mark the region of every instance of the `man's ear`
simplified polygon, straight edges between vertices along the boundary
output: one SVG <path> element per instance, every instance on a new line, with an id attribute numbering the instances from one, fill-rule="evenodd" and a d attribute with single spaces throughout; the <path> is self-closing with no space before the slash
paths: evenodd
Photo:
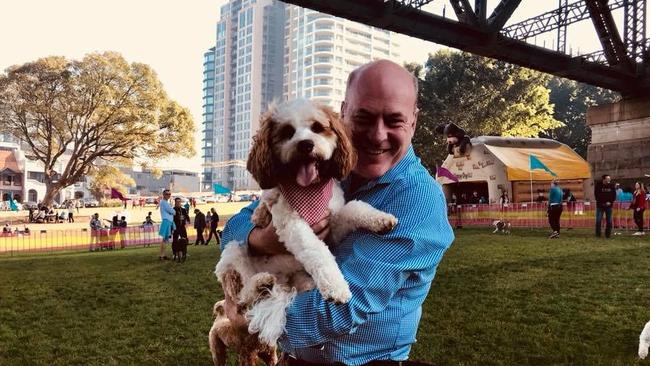
<path id="1" fill-rule="evenodd" d="M 343 101 L 341 102 L 340 113 L 340 119 L 343 120 L 345 115 L 345 111 L 346 105 L 345 101 Z"/>
<path id="2" fill-rule="evenodd" d="M 413 119 L 412 126 L 415 131 L 416 125 L 417 127 L 417 122 L 420 110 L 419 110 L 416 105 L 414 112 L 414 121 Z"/>

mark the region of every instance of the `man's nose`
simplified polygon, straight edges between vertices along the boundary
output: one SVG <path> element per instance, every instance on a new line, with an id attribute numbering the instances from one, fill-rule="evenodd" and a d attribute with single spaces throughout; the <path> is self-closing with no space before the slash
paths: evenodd
<path id="1" fill-rule="evenodd" d="M 299 152 L 308 154 L 312 152 L 314 148 L 314 142 L 311 140 L 301 140 L 303 141 L 299 141 L 297 147 Z"/>
<path id="2" fill-rule="evenodd" d="M 383 120 L 379 119 L 375 124 L 368 132 L 369 133 L 369 137 L 375 142 L 381 142 L 387 139 L 387 130 Z"/>

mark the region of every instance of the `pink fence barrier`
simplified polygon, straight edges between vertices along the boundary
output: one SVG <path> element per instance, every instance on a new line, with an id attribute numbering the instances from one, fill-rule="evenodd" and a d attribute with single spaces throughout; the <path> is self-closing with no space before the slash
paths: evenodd
<path id="1" fill-rule="evenodd" d="M 513 227 L 532 228 L 548 228 L 547 203 L 513 203 L 504 205 L 496 204 L 480 204 L 448 205 L 448 212 L 449 221 L 454 227 L 465 226 L 491 226 L 495 220 L 508 220 Z M 563 212 L 561 218 L 561 228 L 591 228 L 595 227 L 596 207 L 595 202 L 579 202 L 563 202 Z M 613 206 L 613 222 L 614 228 L 629 230 L 637 230 L 633 218 L 633 211 L 629 209 L 630 202 L 619 203 L 615 202 Z M 650 220 L 645 214 L 644 221 L 644 227 L 648 227 Z M 603 214 L 603 229 L 605 219 Z"/>
<path id="2" fill-rule="evenodd" d="M 67 230 L 45 230 L 26 232 L 22 231 L 6 233 L 0 233 L 0 255 L 8 255 L 21 252 L 52 252 L 56 251 L 105 250 L 144 246 L 160 243 L 161 239 L 158 235 L 159 225 L 152 226 L 138 226 L 116 229 L 91 230 L 90 228 Z M 190 242 L 194 241 L 196 236 L 194 228 L 188 225 L 187 230 Z"/>

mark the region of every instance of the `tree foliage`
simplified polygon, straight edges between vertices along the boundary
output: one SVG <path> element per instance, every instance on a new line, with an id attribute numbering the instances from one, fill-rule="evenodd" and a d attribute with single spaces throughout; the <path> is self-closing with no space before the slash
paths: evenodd
<path id="1" fill-rule="evenodd" d="M 194 155 L 193 142 L 194 125 L 189 111 L 174 101 L 169 99 L 155 73 L 149 66 L 139 63 L 129 63 L 116 52 L 87 54 L 82 60 L 68 60 L 62 57 L 46 57 L 7 69 L 5 74 L 0 74 L 0 131 L 11 133 L 29 146 L 27 157 L 43 163 L 47 190 L 43 202 L 48 204 L 61 189 L 81 180 L 98 164 L 105 165 L 119 161 L 130 163 L 136 158 L 152 162 L 173 155 L 190 156 Z M 56 172 L 54 168 L 66 154 L 69 158 L 62 171 Z"/>
<path id="2" fill-rule="evenodd" d="M 91 178 L 89 189 L 94 197 L 99 200 L 104 200 L 106 192 L 113 188 L 125 195 L 128 191 L 127 187 L 132 187 L 136 185 L 136 183 L 132 177 L 123 173 L 116 167 L 108 165 L 104 165 L 100 166 L 93 166 L 88 174 Z"/>
<path id="3" fill-rule="evenodd" d="M 591 140 L 591 130 L 586 123 L 586 112 L 589 106 L 600 105 L 617 101 L 621 97 L 618 93 L 608 90 L 562 78 L 552 76 L 547 85 L 550 90 L 550 99 L 554 106 L 554 117 L 565 125 L 541 134 L 545 137 L 551 138 L 566 144 L 572 148 L 579 154 L 586 159 L 588 146 Z"/>
<path id="4" fill-rule="evenodd" d="M 446 158 L 445 143 L 442 136 L 435 134 L 434 128 L 441 123 L 454 122 L 468 132 L 472 136 L 487 135 L 537 137 L 541 132 L 561 126 L 561 122 L 553 118 L 553 107 L 549 100 L 549 91 L 545 86 L 550 77 L 542 73 L 503 62 L 466 53 L 447 50 L 442 50 L 430 55 L 425 65 L 424 77 L 420 79 L 419 98 L 420 110 L 416 132 L 413 143 L 424 163 L 432 170 Z M 412 67 L 408 64 L 407 69 L 418 72 L 417 68 Z"/>

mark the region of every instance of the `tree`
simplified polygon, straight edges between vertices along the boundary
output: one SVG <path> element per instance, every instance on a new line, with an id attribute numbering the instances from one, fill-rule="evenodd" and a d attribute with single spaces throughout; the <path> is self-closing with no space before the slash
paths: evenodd
<path id="1" fill-rule="evenodd" d="M 543 133 L 542 136 L 554 139 L 566 144 L 575 150 L 579 154 L 586 159 L 588 146 L 591 140 L 591 130 L 586 123 L 586 110 L 591 106 L 612 103 L 620 99 L 620 95 L 612 91 L 558 77 L 552 77 L 549 81 L 547 86 L 550 90 L 550 100 L 554 105 L 554 118 L 563 122 L 564 126 Z"/>
<path id="2" fill-rule="evenodd" d="M 441 123 L 453 122 L 465 129 L 471 136 L 486 135 L 535 137 L 544 131 L 562 126 L 560 122 L 553 118 L 553 107 L 549 102 L 549 92 L 545 85 L 550 77 L 542 73 L 503 62 L 466 53 L 447 50 L 442 50 L 430 55 L 425 65 L 425 78 L 420 79 L 419 100 L 420 109 L 417 128 L 413 144 L 426 165 L 431 170 L 446 157 L 445 145 L 442 136 L 435 134 L 434 128 Z"/>
<path id="3" fill-rule="evenodd" d="M 60 190 L 80 180 L 97 165 L 110 165 L 118 161 L 131 163 L 136 159 L 152 162 L 173 155 L 190 156 L 194 155 L 193 142 L 194 125 L 189 111 L 174 101 L 169 99 L 155 73 L 149 66 L 139 63 L 128 63 L 120 54 L 113 52 L 87 54 L 82 60 L 67 60 L 62 57 L 47 57 L 7 69 L 5 74 L 0 74 L 0 131 L 11 133 L 28 145 L 27 157 L 42 162 L 45 176 L 46 193 L 42 203 L 49 204 Z M 55 170 L 55 166 L 66 154 L 69 159 L 60 172 Z"/>
<path id="4" fill-rule="evenodd" d="M 107 165 L 93 166 L 88 174 L 92 178 L 89 189 L 94 197 L 99 200 L 105 199 L 105 192 L 112 188 L 117 190 L 123 194 L 126 194 L 128 190 L 127 187 L 134 187 L 136 184 L 132 177 L 123 173 L 117 167 Z"/>

